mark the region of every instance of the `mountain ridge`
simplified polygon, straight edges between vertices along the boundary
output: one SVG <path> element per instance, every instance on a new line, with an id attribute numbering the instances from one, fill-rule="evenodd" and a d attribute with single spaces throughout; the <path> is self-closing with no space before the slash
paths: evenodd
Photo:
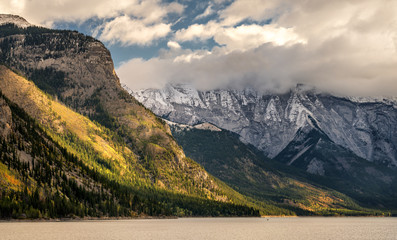
<path id="1" fill-rule="evenodd" d="M 224 90 L 198 91 L 188 85 L 184 90 L 185 85 L 168 85 L 163 89 L 151 89 L 136 91 L 129 90 L 129 92 L 150 109 L 158 115 L 175 122 L 191 125 L 200 122 L 209 122 L 223 128 L 239 134 L 243 140 L 252 144 L 262 151 L 269 157 L 275 157 L 292 139 L 296 131 L 305 123 L 306 116 L 310 116 L 315 119 L 325 133 L 335 142 L 340 145 L 345 146 L 357 155 L 370 161 L 381 162 L 390 166 L 397 166 L 397 140 L 393 133 L 397 132 L 395 125 L 397 114 L 397 105 L 393 98 L 384 98 L 378 103 L 377 99 L 346 97 L 342 98 L 328 94 L 303 89 L 299 87 L 287 93 L 274 95 L 268 94 L 261 94 L 251 89 L 241 90 Z M 195 92 L 189 95 L 185 92 Z M 385 126 L 389 134 L 384 131 Z"/>

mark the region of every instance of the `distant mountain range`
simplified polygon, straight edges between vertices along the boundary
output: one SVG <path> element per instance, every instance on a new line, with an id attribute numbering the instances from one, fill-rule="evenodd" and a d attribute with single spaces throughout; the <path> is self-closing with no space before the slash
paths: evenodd
<path id="1" fill-rule="evenodd" d="M 397 172 L 397 98 L 365 98 L 336 96 L 301 85 L 284 94 L 263 94 L 252 89 L 238 90 L 225 89 L 206 91 L 199 91 L 188 85 L 179 84 L 175 85 L 170 84 L 162 89 L 147 89 L 136 91 L 128 90 L 134 97 L 162 118 L 181 124 L 193 125 L 206 122 L 238 134 L 240 141 L 253 145 L 267 157 L 284 164 L 306 172 L 306 179 L 342 192 L 369 206 L 397 206 L 396 184 Z"/>
<path id="2" fill-rule="evenodd" d="M 315 122 L 318 126 L 333 142 L 350 150 L 356 155 L 369 161 L 392 167 L 397 167 L 397 98 L 367 98 L 339 97 L 309 89 L 301 85 L 284 94 L 262 94 L 251 89 L 241 90 L 224 90 L 198 91 L 188 85 L 167 85 L 163 90 L 149 89 L 129 92 L 157 115 L 175 122 L 186 124 L 195 124 L 203 122 L 207 122 L 239 134 L 242 140 L 254 145 L 269 157 L 276 157 L 291 141 L 298 130 Z"/>

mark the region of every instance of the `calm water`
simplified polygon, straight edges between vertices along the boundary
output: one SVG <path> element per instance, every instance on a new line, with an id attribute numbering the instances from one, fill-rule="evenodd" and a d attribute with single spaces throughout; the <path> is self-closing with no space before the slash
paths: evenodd
<path id="1" fill-rule="evenodd" d="M 397 218 L 338 218 L 305 217 L 301 218 L 199 218 L 155 220 L 134 220 L 100 221 L 62 222 L 0 222 L 0 239 L 28 239 L 32 240 L 41 239 L 47 240 L 70 239 L 93 239 L 97 240 L 106 239 L 201 239 L 314 239 L 397 239 Z"/>

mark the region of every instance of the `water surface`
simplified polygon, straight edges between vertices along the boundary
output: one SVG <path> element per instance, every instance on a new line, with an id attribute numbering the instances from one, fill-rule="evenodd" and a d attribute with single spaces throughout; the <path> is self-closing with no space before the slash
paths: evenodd
<path id="1" fill-rule="evenodd" d="M 104 239 L 108 240 L 113 239 L 205 239 L 302 239 L 306 240 L 315 239 L 393 239 L 397 240 L 397 218 L 359 218 L 355 217 L 337 218 L 311 217 L 301 217 L 297 218 L 198 218 L 164 219 L 97 221 L 59 222 L 0 222 L 0 240 L 23 239 L 35 240 L 40 239 L 48 240 L 73 239 L 86 239 L 99 240 Z"/>

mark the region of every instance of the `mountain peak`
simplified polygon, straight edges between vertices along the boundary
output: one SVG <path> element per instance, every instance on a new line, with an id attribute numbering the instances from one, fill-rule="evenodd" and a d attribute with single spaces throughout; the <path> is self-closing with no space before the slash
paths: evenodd
<path id="1" fill-rule="evenodd" d="M 16 25 L 17 26 L 21 28 L 26 28 L 34 25 L 31 24 L 25 19 L 17 15 L 7 14 L 0 14 L 0 25 L 3 25 L 11 23 Z"/>

